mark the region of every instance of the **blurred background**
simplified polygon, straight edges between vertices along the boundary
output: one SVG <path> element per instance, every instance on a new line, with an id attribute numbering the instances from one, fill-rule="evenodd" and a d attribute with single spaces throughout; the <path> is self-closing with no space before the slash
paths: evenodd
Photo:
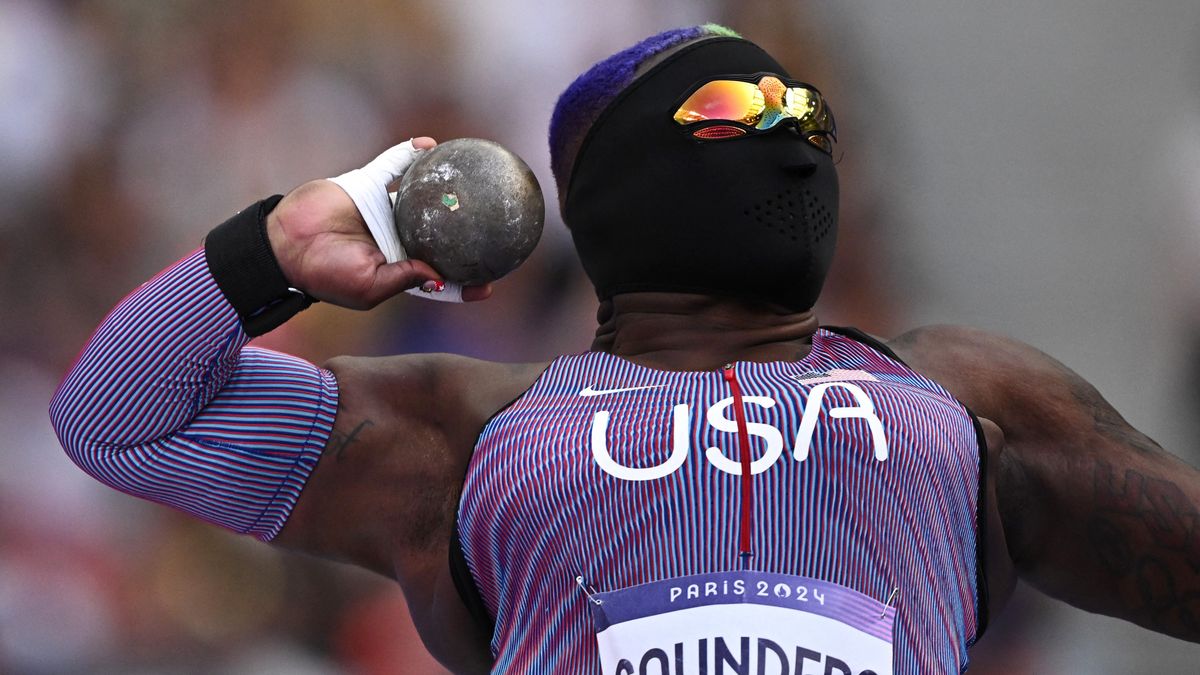
<path id="1" fill-rule="evenodd" d="M 54 388 L 102 315 L 134 286 L 199 244 L 210 228 L 255 199 L 359 166 L 386 146 L 414 135 L 488 137 L 504 143 L 527 159 L 555 203 L 544 134 L 556 95 L 589 64 L 661 29 L 716 20 L 757 41 L 831 98 L 841 131 L 842 218 L 840 252 L 819 313 L 824 322 L 855 325 L 886 336 L 929 321 L 970 324 L 1018 337 L 1056 356 L 1096 384 L 1131 422 L 1195 465 L 1200 388 L 1200 4 L 1192 0 L 1010 0 L 1004 3 L 718 0 L 703 1 L 437 0 L 0 0 L 0 439 L 0 673 L 442 673 L 420 647 L 397 588 L 367 573 L 270 549 L 108 490 L 73 467 L 57 445 L 45 412 Z M 482 305 L 463 307 L 398 299 L 367 314 L 318 305 L 261 342 L 319 362 L 336 354 L 450 351 L 513 362 L 587 349 L 597 305 L 553 211 L 538 251 Z M 973 654 L 972 673 L 1193 673 L 1200 647 L 1080 612 L 1024 588 Z"/>

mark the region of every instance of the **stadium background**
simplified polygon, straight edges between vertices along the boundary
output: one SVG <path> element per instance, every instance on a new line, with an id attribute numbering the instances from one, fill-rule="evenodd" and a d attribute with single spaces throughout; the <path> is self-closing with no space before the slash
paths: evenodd
<path id="1" fill-rule="evenodd" d="M 528 159 L 554 203 L 544 133 L 556 94 L 590 63 L 659 29 L 714 20 L 757 41 L 830 97 L 841 125 L 842 223 L 840 252 L 820 317 L 886 335 L 926 322 L 968 323 L 1022 338 L 1058 357 L 1096 384 L 1136 426 L 1195 464 L 1200 340 L 1200 7 L 1194 0 L 1074 0 L 991 3 L 814 1 L 464 1 L 0 0 L 0 504 L 0 673 L 439 673 L 415 638 L 398 590 L 368 573 L 272 550 L 107 490 L 73 468 L 56 443 L 44 411 L 55 385 L 102 314 L 135 285 L 198 244 L 211 226 L 261 196 L 358 166 L 390 143 L 416 135 L 495 138 Z M 458 308 L 400 298 L 366 315 L 319 305 L 262 342 L 318 361 L 338 353 L 453 351 L 502 360 L 530 360 L 587 348 L 596 305 L 554 212 L 538 252 L 483 305 Z M 1193 673 L 1200 647 L 1078 612 L 1024 589 L 975 654 L 973 673 Z"/>

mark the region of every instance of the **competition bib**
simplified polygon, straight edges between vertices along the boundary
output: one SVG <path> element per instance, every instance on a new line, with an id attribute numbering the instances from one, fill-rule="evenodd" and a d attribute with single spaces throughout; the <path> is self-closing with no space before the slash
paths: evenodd
<path id="1" fill-rule="evenodd" d="M 603 675 L 892 675 L 894 608 L 844 586 L 805 577 L 749 571 L 735 571 L 677 578 L 589 596 L 599 649 Z"/>

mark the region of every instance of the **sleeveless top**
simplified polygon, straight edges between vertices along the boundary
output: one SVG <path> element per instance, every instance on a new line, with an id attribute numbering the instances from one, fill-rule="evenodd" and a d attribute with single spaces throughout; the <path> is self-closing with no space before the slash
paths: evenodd
<path id="1" fill-rule="evenodd" d="M 960 673 L 967 667 L 966 649 L 982 634 L 986 601 L 983 569 L 985 444 L 976 418 L 943 388 L 904 365 L 884 346 L 853 329 L 821 329 L 813 335 L 811 354 L 796 362 L 734 363 L 725 370 L 676 372 L 643 367 L 609 354 L 594 352 L 558 357 L 527 392 L 491 419 L 480 435 L 464 484 L 451 563 L 464 598 L 493 629 L 491 647 L 498 673 L 597 673 L 601 668 L 581 576 L 588 587 L 608 591 L 669 578 L 741 568 L 739 544 L 743 492 L 731 378 L 739 387 L 751 454 L 750 569 L 811 577 L 839 584 L 896 606 L 894 673 Z"/>

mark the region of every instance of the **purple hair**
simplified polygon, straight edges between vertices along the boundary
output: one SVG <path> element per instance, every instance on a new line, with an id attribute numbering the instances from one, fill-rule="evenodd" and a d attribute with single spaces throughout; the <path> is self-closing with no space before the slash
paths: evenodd
<path id="1" fill-rule="evenodd" d="M 711 24 L 668 30 L 650 37 L 593 65 L 590 69 L 576 79 L 559 97 L 550 122 L 549 137 L 551 164 L 560 199 L 564 198 L 575 156 L 588 129 L 616 94 L 632 81 L 637 67 L 654 56 L 674 46 L 700 37 L 715 36 L 740 37 L 736 32 L 719 25 Z"/>

